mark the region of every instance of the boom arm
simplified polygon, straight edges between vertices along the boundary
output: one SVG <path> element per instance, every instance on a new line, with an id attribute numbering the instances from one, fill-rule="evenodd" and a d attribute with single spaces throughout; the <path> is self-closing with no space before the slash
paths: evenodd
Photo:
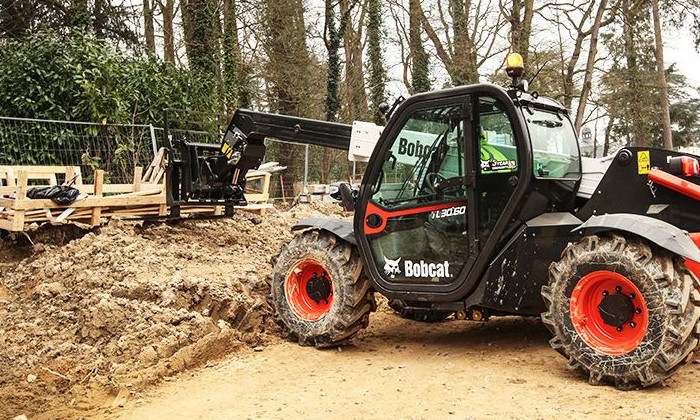
<path id="1" fill-rule="evenodd" d="M 178 216 L 180 205 L 225 205 L 227 214 L 232 213 L 234 205 L 246 205 L 244 194 L 247 171 L 257 169 L 264 158 L 265 150 L 264 139 L 271 138 L 301 144 L 317 145 L 345 150 L 349 150 L 352 131 L 352 125 L 239 109 L 233 115 L 220 145 L 192 142 L 187 137 L 169 140 L 168 159 L 168 168 L 166 180 L 167 201 L 173 215 Z"/>
<path id="2" fill-rule="evenodd" d="M 351 125 L 269 113 L 257 112 L 245 109 L 239 109 L 234 114 L 226 134 L 227 135 L 239 128 L 248 138 L 260 140 L 271 138 L 289 142 L 322 146 L 345 150 L 349 150 L 352 130 Z"/>

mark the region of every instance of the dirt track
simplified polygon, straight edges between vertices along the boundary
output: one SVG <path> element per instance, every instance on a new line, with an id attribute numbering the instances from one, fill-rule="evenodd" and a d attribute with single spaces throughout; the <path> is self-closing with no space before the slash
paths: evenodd
<path id="1" fill-rule="evenodd" d="M 688 365 L 663 386 L 640 391 L 624 392 L 605 386 L 590 386 L 580 374 L 566 370 L 565 361 L 549 347 L 547 330 L 535 319 L 509 318 L 480 323 L 449 321 L 433 324 L 423 324 L 400 319 L 385 306 L 373 318 L 369 329 L 354 340 L 353 345 L 337 349 L 320 350 L 280 341 L 256 352 L 248 348 L 213 366 L 164 384 L 153 391 L 133 397 L 124 408 L 105 412 L 101 417 L 113 419 L 169 418 L 174 419 L 245 418 L 456 418 L 632 418 L 647 419 L 670 418 L 696 418 L 700 413 L 697 391 L 700 384 L 700 369 L 698 364 Z"/>

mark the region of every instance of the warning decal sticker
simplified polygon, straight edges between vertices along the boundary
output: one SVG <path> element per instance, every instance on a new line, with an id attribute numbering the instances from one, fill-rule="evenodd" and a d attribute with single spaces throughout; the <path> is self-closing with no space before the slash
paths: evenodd
<path id="1" fill-rule="evenodd" d="M 647 149 L 647 151 L 638 151 L 638 174 L 642 175 L 643 174 L 648 174 L 650 171 L 650 153 Z"/>

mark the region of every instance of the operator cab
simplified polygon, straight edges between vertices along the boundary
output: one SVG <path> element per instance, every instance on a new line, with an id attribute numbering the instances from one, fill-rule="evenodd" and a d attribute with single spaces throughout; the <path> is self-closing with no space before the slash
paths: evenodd
<path id="1" fill-rule="evenodd" d="M 469 272 L 483 272 L 484 263 L 522 222 L 548 211 L 562 211 L 573 205 L 574 192 L 581 175 L 580 153 L 574 130 L 566 110 L 556 102 L 514 88 L 508 91 L 493 85 L 481 84 L 416 95 L 401 104 L 382 134 L 366 171 L 355 217 L 355 229 L 365 264 L 380 291 L 391 296 L 453 301 L 463 298 L 476 280 Z"/>

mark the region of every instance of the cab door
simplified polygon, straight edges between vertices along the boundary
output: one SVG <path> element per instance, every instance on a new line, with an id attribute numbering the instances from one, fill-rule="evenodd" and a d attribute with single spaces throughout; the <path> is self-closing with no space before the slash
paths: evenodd
<path id="1" fill-rule="evenodd" d="M 400 291 L 433 291 L 452 288 L 462 273 L 468 271 L 478 251 L 474 248 L 476 223 L 474 185 L 476 160 L 471 96 L 463 96 L 449 100 L 420 101 L 402 110 L 397 123 L 392 125 L 385 141 L 374 151 L 382 162 L 372 162 L 363 182 L 364 186 L 360 200 L 367 205 L 356 214 L 355 228 L 362 233 L 358 238 L 373 278 L 381 289 Z"/>

